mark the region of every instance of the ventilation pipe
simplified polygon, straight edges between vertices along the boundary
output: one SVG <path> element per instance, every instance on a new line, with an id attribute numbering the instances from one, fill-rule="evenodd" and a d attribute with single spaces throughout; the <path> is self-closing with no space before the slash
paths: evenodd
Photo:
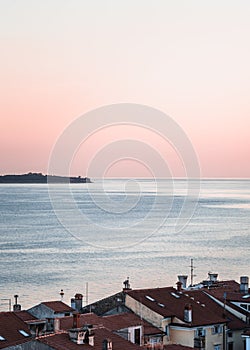
<path id="1" fill-rule="evenodd" d="M 21 306 L 22 305 L 18 304 L 17 299 L 18 301 L 18 295 L 14 295 L 15 303 L 13 306 L 13 310 L 14 312 L 21 311 Z"/>

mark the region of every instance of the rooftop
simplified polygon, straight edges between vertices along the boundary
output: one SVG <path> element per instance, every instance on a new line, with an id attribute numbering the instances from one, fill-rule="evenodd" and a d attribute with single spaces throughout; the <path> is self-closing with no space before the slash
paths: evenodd
<path id="1" fill-rule="evenodd" d="M 23 311 L 18 311 L 14 312 L 17 317 L 21 319 L 21 320 L 26 322 L 28 321 L 32 321 L 37 320 L 37 318 L 30 314 L 28 311 L 22 310 Z"/>
<path id="2" fill-rule="evenodd" d="M 121 314 L 106 316 L 98 316 L 93 313 L 84 314 L 80 314 L 79 325 L 81 327 L 90 324 L 97 328 L 100 327 L 104 327 L 111 331 L 116 331 L 130 327 L 142 325 L 144 329 L 144 335 L 152 335 L 161 333 L 160 330 L 131 312 L 121 313 Z M 66 317 L 60 318 L 60 329 L 65 331 L 72 328 L 73 322 L 73 316 L 68 316 Z"/>
<path id="3" fill-rule="evenodd" d="M 30 340 L 31 334 L 26 323 L 13 312 L 1 312 L 0 315 L 0 349 L 6 348 L 7 347 L 17 345 L 26 342 Z"/>
<path id="4" fill-rule="evenodd" d="M 210 307 L 207 306 L 198 300 L 191 298 L 189 294 L 184 291 L 179 292 L 175 289 L 171 287 L 167 287 L 163 288 L 147 289 L 140 290 L 136 290 L 128 291 L 127 294 L 152 310 L 165 318 L 173 317 L 177 317 L 180 321 L 184 322 L 184 309 L 187 304 L 190 304 L 192 308 L 192 324 L 183 323 L 187 326 L 201 326 L 206 325 L 223 323 L 228 322 L 221 316 L 219 316 L 213 312 Z"/>
<path id="5" fill-rule="evenodd" d="M 71 312 L 75 311 L 75 310 L 63 302 L 61 301 L 46 301 L 48 302 L 44 302 L 40 303 L 42 304 L 53 310 L 56 313 Z"/>
<path id="6" fill-rule="evenodd" d="M 131 343 L 119 336 L 102 327 L 102 328 L 93 329 L 94 333 L 94 347 L 85 343 L 83 346 L 77 344 L 73 342 L 69 339 L 69 335 L 66 333 L 56 334 L 39 338 L 38 341 L 48 345 L 53 349 L 58 350 L 79 350 L 79 348 L 87 349 L 91 349 L 102 350 L 103 342 L 106 339 L 110 339 L 113 344 L 113 349 L 126 350 L 138 350 L 142 348 L 137 345 Z"/>

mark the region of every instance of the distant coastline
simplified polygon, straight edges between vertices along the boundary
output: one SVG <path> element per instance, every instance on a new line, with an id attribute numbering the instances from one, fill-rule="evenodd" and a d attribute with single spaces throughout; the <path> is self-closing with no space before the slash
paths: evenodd
<path id="1" fill-rule="evenodd" d="M 31 184 L 35 183 L 39 184 L 50 183 L 91 183 L 91 180 L 87 177 L 80 177 L 82 176 L 74 177 L 69 177 L 53 175 L 44 175 L 41 173 L 34 173 L 30 172 L 26 174 L 14 175 L 4 175 L 0 176 L 0 183 L 14 184 L 19 183 L 31 183 Z"/>

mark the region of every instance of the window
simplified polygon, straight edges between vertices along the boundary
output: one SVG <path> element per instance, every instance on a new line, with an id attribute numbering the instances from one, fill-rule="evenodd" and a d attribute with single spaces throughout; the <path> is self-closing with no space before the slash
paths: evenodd
<path id="1" fill-rule="evenodd" d="M 150 296 L 147 295 L 144 297 L 153 302 L 156 300 Z"/>
<path id="2" fill-rule="evenodd" d="M 20 335 L 21 334 L 25 337 L 29 337 L 29 334 L 27 333 L 23 330 L 19 330 Z"/>
<path id="3" fill-rule="evenodd" d="M 247 304 L 240 304 L 241 307 L 247 310 Z"/>
<path id="4" fill-rule="evenodd" d="M 222 326 L 220 325 L 215 325 L 212 329 L 212 334 L 218 334 L 222 333 Z"/>
<path id="5" fill-rule="evenodd" d="M 240 307 L 245 309 L 246 310 L 250 311 L 250 304 L 240 304 Z"/>
<path id="6" fill-rule="evenodd" d="M 166 325 L 165 328 L 165 335 L 169 336 L 169 325 Z"/>
<path id="7" fill-rule="evenodd" d="M 201 337 L 205 336 L 206 332 L 205 329 L 201 328 L 198 328 L 196 331 L 196 335 L 197 337 Z"/>
<path id="8" fill-rule="evenodd" d="M 228 349 L 226 350 L 234 350 L 233 346 L 233 342 L 229 342 L 228 345 Z"/>
<path id="9" fill-rule="evenodd" d="M 0 334 L 0 341 L 2 341 L 7 340 L 2 336 Z"/>
<path id="10" fill-rule="evenodd" d="M 218 345 L 214 345 L 214 350 L 221 350 L 221 345 L 219 343 Z"/>
<path id="11" fill-rule="evenodd" d="M 134 343 L 140 345 L 141 343 L 141 337 L 140 328 L 136 328 L 134 331 Z"/>
<path id="12" fill-rule="evenodd" d="M 228 331 L 228 336 L 229 338 L 233 337 L 233 334 L 231 330 L 229 333 Z"/>

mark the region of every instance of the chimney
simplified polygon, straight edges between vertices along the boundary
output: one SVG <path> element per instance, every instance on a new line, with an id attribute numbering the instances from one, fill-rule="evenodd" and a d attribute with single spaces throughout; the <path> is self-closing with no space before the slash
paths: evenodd
<path id="1" fill-rule="evenodd" d="M 73 313 L 73 327 L 72 327 L 73 329 L 78 328 L 80 328 L 80 314 L 78 313 Z"/>
<path id="2" fill-rule="evenodd" d="M 75 309 L 78 311 L 80 311 L 82 308 L 83 295 L 79 293 L 78 293 L 76 294 L 75 295 L 75 299 L 74 297 L 75 303 Z"/>
<path id="3" fill-rule="evenodd" d="M 62 302 L 64 296 L 64 292 L 62 288 L 60 292 L 60 294 L 59 292 L 61 299 Z"/>
<path id="4" fill-rule="evenodd" d="M 129 281 L 129 277 L 127 277 L 127 279 L 123 282 L 124 286 L 123 291 L 130 290 L 131 290 Z"/>
<path id="5" fill-rule="evenodd" d="M 182 288 L 185 289 L 186 289 L 187 284 L 187 280 L 188 276 L 186 275 L 178 275 L 178 281 L 182 283 Z"/>
<path id="6" fill-rule="evenodd" d="M 188 323 L 192 323 L 192 308 L 191 304 L 186 304 L 184 310 L 184 321 Z"/>
<path id="7" fill-rule="evenodd" d="M 60 319 L 59 318 L 55 318 L 54 321 L 54 332 L 56 333 L 60 331 Z"/>
<path id="8" fill-rule="evenodd" d="M 13 310 L 14 312 L 19 311 L 21 311 L 21 305 L 17 303 L 18 295 L 14 295 L 15 303 L 13 306 Z"/>
<path id="9" fill-rule="evenodd" d="M 240 279 L 240 292 L 247 294 L 248 293 L 249 285 L 249 280 L 248 276 L 241 276 Z"/>
<path id="10" fill-rule="evenodd" d="M 112 341 L 109 339 L 105 339 L 102 344 L 102 350 L 111 350 L 113 349 L 112 345 Z"/>
<path id="11" fill-rule="evenodd" d="M 89 337 L 89 344 L 90 346 L 94 346 L 94 333 L 92 332 L 90 332 Z"/>
<path id="12" fill-rule="evenodd" d="M 76 310 L 76 307 L 75 298 L 71 298 L 71 308 L 72 308 Z"/>
<path id="13" fill-rule="evenodd" d="M 179 293 L 182 289 L 182 282 L 178 281 L 176 284 L 177 286 L 177 290 Z"/>
<path id="14" fill-rule="evenodd" d="M 217 282 L 217 280 L 218 274 L 216 273 L 211 273 L 209 272 L 208 274 L 210 282 L 213 282 L 211 283 Z"/>
<path id="15" fill-rule="evenodd" d="M 88 327 L 84 327 L 82 328 L 73 328 L 69 329 L 69 337 L 72 342 L 79 344 L 89 344 L 90 334 Z M 92 338 L 91 340 L 92 344 L 94 341 Z M 91 334 L 91 337 L 93 337 L 93 334 Z"/>

